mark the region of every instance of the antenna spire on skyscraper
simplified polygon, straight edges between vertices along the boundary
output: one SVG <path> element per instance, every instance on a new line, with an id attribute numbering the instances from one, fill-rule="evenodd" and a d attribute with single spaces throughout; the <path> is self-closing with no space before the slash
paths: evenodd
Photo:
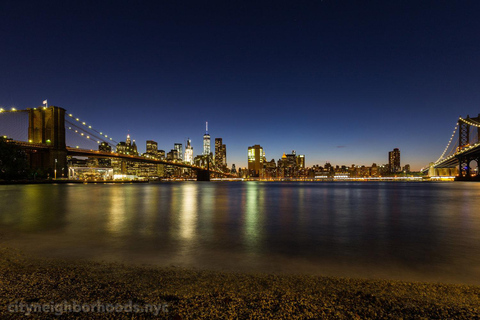
<path id="1" fill-rule="evenodd" d="M 206 123 L 206 134 L 208 134 L 208 120 Z"/>

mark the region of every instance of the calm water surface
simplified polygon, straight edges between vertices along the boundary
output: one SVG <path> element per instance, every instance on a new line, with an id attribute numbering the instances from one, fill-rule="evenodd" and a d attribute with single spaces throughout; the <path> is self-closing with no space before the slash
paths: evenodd
<path id="1" fill-rule="evenodd" d="M 0 241 L 3 246 L 15 247 L 38 256 L 114 261 L 167 266 L 172 265 L 223 270 L 302 273 L 344 276 L 480 284 L 480 183 L 392 183 L 372 182 L 341 183 L 183 182 L 150 184 L 28 185 L 0 186 Z"/>

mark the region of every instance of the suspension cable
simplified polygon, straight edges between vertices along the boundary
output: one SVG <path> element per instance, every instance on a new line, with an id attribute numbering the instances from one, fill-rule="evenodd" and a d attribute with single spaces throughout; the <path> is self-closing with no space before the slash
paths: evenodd
<path id="1" fill-rule="evenodd" d="M 79 123 L 80 123 L 89 129 L 95 132 L 103 137 L 107 138 L 108 140 L 112 141 L 113 144 L 117 144 L 119 143 L 112 138 L 110 137 L 109 139 L 108 135 L 104 134 L 104 133 L 97 130 L 93 128 L 92 127 L 91 125 L 87 125 L 87 123 L 85 122 L 80 122 L 82 121 L 78 118 L 76 118 L 72 115 L 74 114 L 68 114 L 69 118 L 70 117 Z"/>
<path id="2" fill-rule="evenodd" d="M 440 157 L 434 162 L 437 163 L 441 160 L 442 160 L 445 154 L 449 148 L 452 141 L 455 135 L 457 128 L 458 130 L 459 122 L 457 122 L 452 134 L 448 143 Z"/>

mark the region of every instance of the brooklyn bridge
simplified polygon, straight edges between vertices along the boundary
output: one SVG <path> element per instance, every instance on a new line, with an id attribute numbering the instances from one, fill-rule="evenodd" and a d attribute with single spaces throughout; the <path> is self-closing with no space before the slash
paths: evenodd
<path id="1" fill-rule="evenodd" d="M 55 106 L 43 106 L 41 107 L 18 110 L 14 108 L 10 110 L 0 109 L 0 135 L 7 139 L 6 141 L 19 147 L 26 152 L 31 170 L 40 169 L 49 173 L 51 177 L 57 177 L 57 173 L 72 173 L 68 159 L 74 158 L 107 159 L 117 160 L 124 168 L 126 163 L 163 165 L 178 168 L 189 169 L 196 173 L 196 181 L 209 181 L 211 176 L 222 177 L 233 177 L 235 176 L 211 167 L 208 156 L 206 156 L 203 166 L 149 157 L 120 153 L 113 151 L 100 151 L 97 145 L 107 145 L 113 150 L 117 141 L 102 132 L 94 129 L 71 114 L 67 114 L 65 109 Z M 22 120 L 26 116 L 28 120 Z M 73 133 L 67 135 L 67 131 Z"/>

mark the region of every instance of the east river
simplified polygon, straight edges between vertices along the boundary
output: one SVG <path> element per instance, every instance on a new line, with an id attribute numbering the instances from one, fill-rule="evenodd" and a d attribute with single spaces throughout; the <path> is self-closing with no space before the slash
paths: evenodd
<path id="1" fill-rule="evenodd" d="M 0 185 L 0 245 L 38 256 L 71 259 L 80 259 L 166 266 L 176 266 L 220 270 L 300 273 L 349 277 L 382 278 L 419 281 L 480 284 L 480 183 L 446 182 L 442 183 L 416 182 L 334 182 L 330 183 L 220 182 L 176 182 L 140 184 Z"/>

